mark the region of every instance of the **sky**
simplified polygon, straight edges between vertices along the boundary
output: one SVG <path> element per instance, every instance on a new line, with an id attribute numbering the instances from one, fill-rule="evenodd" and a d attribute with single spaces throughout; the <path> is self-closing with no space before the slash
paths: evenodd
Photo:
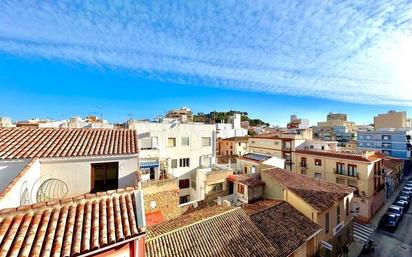
<path id="1" fill-rule="evenodd" d="M 374 115 L 392 110 L 406 110 L 412 117 L 412 1 L 398 0 L 350 1 L 290 1 L 178 1 L 27 1 L 2 0 L 0 6 L 0 116 L 8 116 L 15 120 L 34 118 L 64 119 L 74 115 L 102 114 L 104 118 L 114 122 L 121 122 L 131 117 L 141 119 L 164 114 L 167 110 L 183 106 L 190 107 L 195 112 L 238 110 L 248 112 L 253 117 L 262 119 L 276 125 L 285 125 L 291 113 L 310 120 L 312 124 L 324 120 L 329 111 L 347 113 L 350 120 L 363 124 L 372 122 Z"/>

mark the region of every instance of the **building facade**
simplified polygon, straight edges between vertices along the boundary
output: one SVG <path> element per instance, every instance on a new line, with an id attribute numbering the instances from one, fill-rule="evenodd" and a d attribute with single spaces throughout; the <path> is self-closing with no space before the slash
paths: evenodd
<path id="1" fill-rule="evenodd" d="M 264 196 L 265 198 L 285 201 L 312 221 L 320 226 L 322 230 L 319 234 L 319 244 L 317 250 L 321 256 L 331 256 L 333 257 L 342 255 L 342 247 L 349 244 L 353 241 L 352 208 L 353 189 L 347 186 L 341 185 L 320 180 L 303 175 L 280 169 L 265 170 L 261 174 L 261 180 L 265 183 Z"/>
<path id="2" fill-rule="evenodd" d="M 299 134 L 283 133 L 276 133 L 264 134 L 250 137 L 248 143 L 248 148 L 250 153 L 258 153 L 272 156 L 284 159 L 285 161 L 285 169 L 292 170 L 293 162 L 293 154 L 296 148 L 300 145 L 304 143 L 306 139 L 311 139 L 312 135 L 311 130 L 305 130 Z"/>
<path id="3" fill-rule="evenodd" d="M 136 130 L 140 151 L 139 153 L 140 157 L 139 164 L 143 181 L 157 180 L 166 178 L 170 175 L 174 177 L 178 178 L 180 191 L 181 203 L 201 200 L 204 196 L 198 191 L 191 190 L 190 181 L 192 175 L 196 173 L 198 168 L 205 169 L 211 168 L 215 164 L 216 154 L 216 129 L 214 124 L 182 123 L 178 121 L 166 122 L 150 122 L 128 121 L 128 128 Z"/>
<path id="4" fill-rule="evenodd" d="M 405 111 L 400 112 L 392 111 L 387 112 L 389 113 L 382 114 L 378 114 L 378 115 L 374 117 L 374 129 L 376 130 L 387 129 L 391 128 L 396 129 L 408 127 L 408 121 L 407 116 Z"/>
<path id="5" fill-rule="evenodd" d="M 242 128 L 241 125 L 241 114 L 238 114 L 238 113 L 228 119 L 227 123 L 216 123 L 216 130 L 217 138 L 219 139 L 223 139 L 237 137 L 243 137 L 247 136 L 248 132 L 247 129 Z"/>
<path id="6" fill-rule="evenodd" d="M 313 149 L 300 149 L 295 152 L 295 161 L 294 172 L 315 178 L 352 187 L 355 189 L 353 201 L 354 211 L 356 210 L 356 218 L 363 222 L 368 222 L 384 203 L 385 199 L 385 193 L 383 161 L 383 156 L 372 151 L 361 153 L 347 152 Z"/>
<path id="7" fill-rule="evenodd" d="M 338 141 L 340 146 L 344 146 L 349 141 L 356 140 L 357 131 L 357 127 L 354 122 L 347 121 L 347 115 L 339 113 L 329 113 L 327 116 L 327 120 L 323 122 L 318 122 L 317 126 L 314 127 L 314 136 L 319 139 L 328 141 L 329 140 L 334 141 Z"/>

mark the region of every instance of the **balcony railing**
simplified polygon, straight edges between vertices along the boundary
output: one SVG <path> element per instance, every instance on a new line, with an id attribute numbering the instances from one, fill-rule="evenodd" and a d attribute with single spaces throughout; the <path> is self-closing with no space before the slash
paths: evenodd
<path id="1" fill-rule="evenodd" d="M 337 169 L 335 168 L 333 169 L 335 174 L 339 175 L 344 176 L 355 178 L 359 178 L 359 174 L 357 170 L 352 172 L 347 171 L 343 169 Z"/>

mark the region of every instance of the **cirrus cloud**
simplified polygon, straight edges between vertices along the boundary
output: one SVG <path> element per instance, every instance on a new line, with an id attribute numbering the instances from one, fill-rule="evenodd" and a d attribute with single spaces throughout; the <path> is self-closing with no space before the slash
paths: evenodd
<path id="1" fill-rule="evenodd" d="M 409 70 L 412 65 L 412 3 L 406 0 L 384 1 L 335 1 L 331 0 L 315 1 L 153 1 L 25 1 L 3 0 L 0 4 L 0 52 L 24 56 L 37 56 L 69 62 L 76 62 L 88 65 L 130 70 L 165 82 L 222 87 L 279 94 L 313 96 L 348 102 L 375 104 L 412 105 L 412 76 Z"/>

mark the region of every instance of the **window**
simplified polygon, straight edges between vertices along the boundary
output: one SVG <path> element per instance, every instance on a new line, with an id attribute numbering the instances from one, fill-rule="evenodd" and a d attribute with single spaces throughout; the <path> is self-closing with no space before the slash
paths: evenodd
<path id="1" fill-rule="evenodd" d="M 102 163 L 92 164 L 91 167 L 92 168 L 91 175 L 91 192 L 99 192 L 111 190 L 119 188 L 118 187 L 118 164 L 117 162 L 113 162 L 111 163 Z"/>
<path id="2" fill-rule="evenodd" d="M 196 180 L 196 176 L 192 176 L 190 182 L 191 180 L 191 189 L 192 187 L 195 191 L 197 189 L 196 186 L 197 188 Z"/>
<path id="3" fill-rule="evenodd" d="M 315 165 L 317 166 L 321 166 L 322 165 L 322 161 L 319 159 L 315 159 Z"/>
<path id="4" fill-rule="evenodd" d="M 241 146 L 241 143 L 238 143 L 238 146 Z"/>
<path id="5" fill-rule="evenodd" d="M 183 180 L 179 180 L 179 188 L 182 189 L 189 188 L 189 179 L 181 179 Z"/>
<path id="6" fill-rule="evenodd" d="M 322 179 L 322 174 L 320 173 L 315 172 L 314 175 L 315 178 L 318 179 Z"/>
<path id="7" fill-rule="evenodd" d="M 230 155 L 233 155 L 233 151 L 230 151 Z"/>
<path id="8" fill-rule="evenodd" d="M 190 195 L 186 195 L 184 196 L 180 196 L 179 201 L 180 204 L 182 204 L 186 203 L 190 201 Z"/>
<path id="9" fill-rule="evenodd" d="M 392 146 L 392 144 L 390 143 L 382 143 L 382 148 L 391 148 Z"/>
<path id="10" fill-rule="evenodd" d="M 340 206 L 339 203 L 336 209 L 336 213 L 337 211 L 336 216 L 337 214 L 336 219 L 336 224 L 337 226 L 340 222 Z"/>
<path id="11" fill-rule="evenodd" d="M 345 165 L 346 164 L 337 162 L 336 165 L 336 173 L 338 174 L 342 174 L 342 176 L 345 172 L 344 167 L 345 169 Z"/>
<path id="12" fill-rule="evenodd" d="M 190 165 L 190 159 L 188 158 L 182 158 L 180 159 L 179 160 L 179 167 L 189 167 Z"/>
<path id="13" fill-rule="evenodd" d="M 168 138 L 168 147 L 175 147 L 176 145 L 176 138 Z"/>
<path id="14" fill-rule="evenodd" d="M 209 137 L 202 137 L 202 146 L 211 146 L 211 138 Z"/>
<path id="15" fill-rule="evenodd" d="M 177 168 L 177 159 L 172 159 L 171 162 L 171 168 Z"/>
<path id="16" fill-rule="evenodd" d="M 189 137 L 182 137 L 181 140 L 181 145 L 184 146 L 189 146 Z"/>
<path id="17" fill-rule="evenodd" d="M 348 175 L 353 177 L 357 177 L 358 176 L 357 165 L 348 164 Z"/>
<path id="18" fill-rule="evenodd" d="M 307 161 L 306 157 L 301 157 L 301 164 L 300 162 L 302 168 L 303 167 L 307 167 L 307 165 L 306 161 Z"/>
<path id="19" fill-rule="evenodd" d="M 347 197 L 345 202 L 346 204 L 346 216 L 349 216 L 349 212 L 350 208 L 349 204 L 349 200 Z"/>
<path id="20" fill-rule="evenodd" d="M 326 235 L 329 231 L 329 213 L 326 213 L 325 216 L 325 229 L 324 227 L 325 231 L 325 233 Z"/>
<path id="21" fill-rule="evenodd" d="M 212 187 L 211 191 L 214 192 L 218 192 L 223 191 L 223 182 L 219 183 L 213 184 L 210 186 Z"/>
<path id="22" fill-rule="evenodd" d="M 391 136 L 389 135 L 382 135 L 382 140 L 391 140 Z"/>
<path id="23" fill-rule="evenodd" d="M 244 185 L 238 184 L 237 187 L 237 192 L 241 194 L 244 194 Z"/>

